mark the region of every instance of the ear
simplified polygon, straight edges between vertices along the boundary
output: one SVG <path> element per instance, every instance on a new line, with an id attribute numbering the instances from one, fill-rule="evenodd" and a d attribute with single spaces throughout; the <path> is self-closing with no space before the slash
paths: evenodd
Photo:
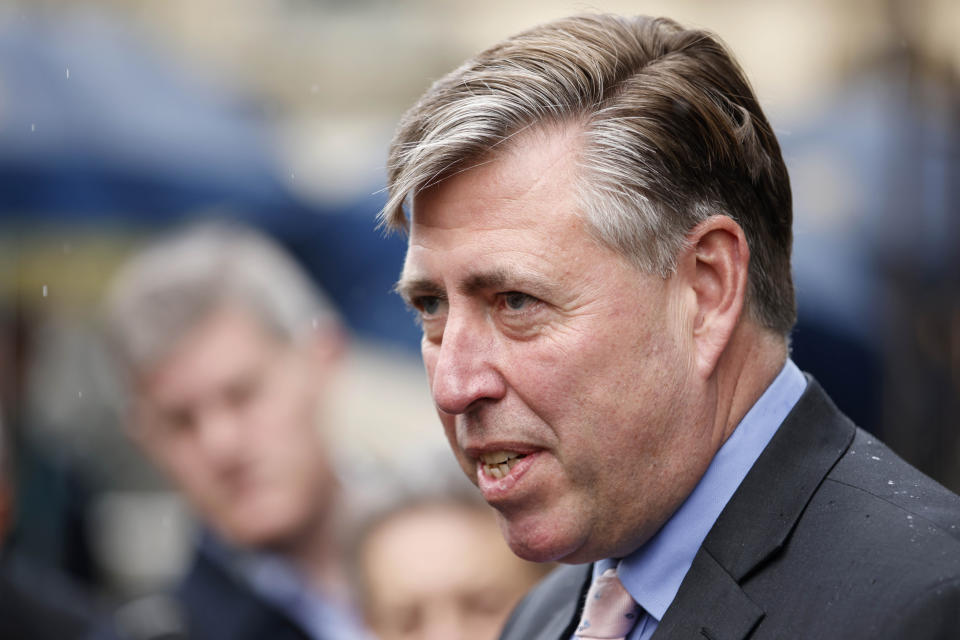
<path id="1" fill-rule="evenodd" d="M 737 326 L 745 303 L 748 282 L 749 248 L 742 228 L 732 218 L 722 215 L 715 215 L 701 222 L 688 234 L 686 247 L 681 253 L 678 270 L 692 295 L 687 298 L 693 300 L 691 335 L 695 351 L 695 365 L 704 378 L 709 377 L 714 371 L 721 356 L 730 342 Z"/>

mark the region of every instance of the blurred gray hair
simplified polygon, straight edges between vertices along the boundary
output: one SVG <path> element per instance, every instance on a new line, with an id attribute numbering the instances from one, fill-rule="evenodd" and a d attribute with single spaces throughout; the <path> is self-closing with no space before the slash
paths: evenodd
<path id="1" fill-rule="evenodd" d="M 123 265 L 111 284 L 105 306 L 107 336 L 122 364 L 136 371 L 142 371 L 154 365 L 193 327 L 217 310 L 232 306 L 251 313 L 269 330 L 281 339 L 296 341 L 314 330 L 339 325 L 336 311 L 303 270 L 276 242 L 259 232 L 236 223 L 218 221 L 195 224 L 154 241 Z"/>

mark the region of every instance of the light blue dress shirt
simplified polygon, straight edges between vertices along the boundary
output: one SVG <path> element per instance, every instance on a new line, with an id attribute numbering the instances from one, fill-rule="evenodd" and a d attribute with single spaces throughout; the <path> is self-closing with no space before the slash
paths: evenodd
<path id="1" fill-rule="evenodd" d="M 808 381 L 791 360 L 787 361 L 782 370 L 745 416 L 717 453 L 695 489 L 662 528 L 642 547 L 623 559 L 605 559 L 594 563 L 593 575 L 594 579 L 608 568 L 616 566 L 621 582 L 645 612 L 629 635 L 627 640 L 649 640 L 672 602 L 702 543 L 718 517 L 772 437 L 805 390 Z"/>
<path id="2" fill-rule="evenodd" d="M 221 564 L 238 579 L 242 580 L 263 600 L 272 604 L 294 621 L 314 640 L 373 640 L 373 636 L 363 628 L 358 615 L 342 603 L 338 603 L 318 592 L 308 584 L 304 576 L 286 560 L 274 554 L 238 550 L 229 547 L 211 535 L 205 535 L 201 541 L 208 554 Z"/>

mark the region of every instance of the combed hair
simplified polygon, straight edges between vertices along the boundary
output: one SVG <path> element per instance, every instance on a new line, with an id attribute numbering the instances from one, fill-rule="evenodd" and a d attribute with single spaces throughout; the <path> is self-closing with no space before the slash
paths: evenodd
<path id="1" fill-rule="evenodd" d="M 796 312 L 790 267 L 792 208 L 789 180 L 777 141 L 742 70 L 721 42 L 707 31 L 684 28 L 666 18 L 582 15 L 541 25 L 489 48 L 435 83 L 401 119 L 388 158 L 388 201 L 381 213 L 381 225 L 402 230 L 409 224 L 404 210 L 418 193 L 475 164 L 495 157 L 523 131 L 557 124 L 578 128 L 579 207 L 593 235 L 628 258 L 642 271 L 670 276 L 689 230 L 712 214 L 728 215 L 743 228 L 751 253 L 746 307 L 759 324 L 786 336 L 795 322 Z"/>
<path id="2" fill-rule="evenodd" d="M 155 240 L 123 265 L 113 280 L 106 299 L 105 309 L 107 337 L 122 364 L 142 373 L 155 365 L 192 329 L 214 312 L 224 308 L 236 308 L 250 313 L 278 338 L 294 341 L 316 328 L 324 328 L 339 321 L 332 306 L 297 263 L 273 240 L 254 230 L 235 223 L 216 221 L 192 225 Z"/>

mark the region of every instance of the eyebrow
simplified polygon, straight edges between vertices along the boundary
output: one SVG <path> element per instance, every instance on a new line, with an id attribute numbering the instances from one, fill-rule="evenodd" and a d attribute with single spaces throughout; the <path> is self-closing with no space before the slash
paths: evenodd
<path id="1" fill-rule="evenodd" d="M 470 274 L 457 288 L 459 292 L 465 295 L 473 295 L 479 292 L 492 289 L 501 289 L 511 286 L 534 286 L 540 289 L 552 290 L 554 284 L 539 274 L 525 271 L 513 274 L 503 269 L 497 269 L 490 271 Z M 445 298 L 447 293 L 445 288 L 429 278 L 414 278 L 408 279 L 401 277 L 393 289 L 409 303 L 414 296 L 424 295 Z"/>
<path id="2" fill-rule="evenodd" d="M 441 297 L 446 297 L 446 292 L 444 288 L 432 280 L 425 278 L 415 278 L 409 279 L 403 277 L 394 285 L 393 289 L 397 293 L 409 304 L 415 295 L 423 295 Z"/>
<path id="3" fill-rule="evenodd" d="M 498 269 L 493 271 L 484 273 L 476 273 L 469 276 L 458 288 L 460 292 L 466 295 L 474 294 L 481 291 L 491 289 L 499 289 L 505 287 L 509 279 L 506 270 Z"/>

